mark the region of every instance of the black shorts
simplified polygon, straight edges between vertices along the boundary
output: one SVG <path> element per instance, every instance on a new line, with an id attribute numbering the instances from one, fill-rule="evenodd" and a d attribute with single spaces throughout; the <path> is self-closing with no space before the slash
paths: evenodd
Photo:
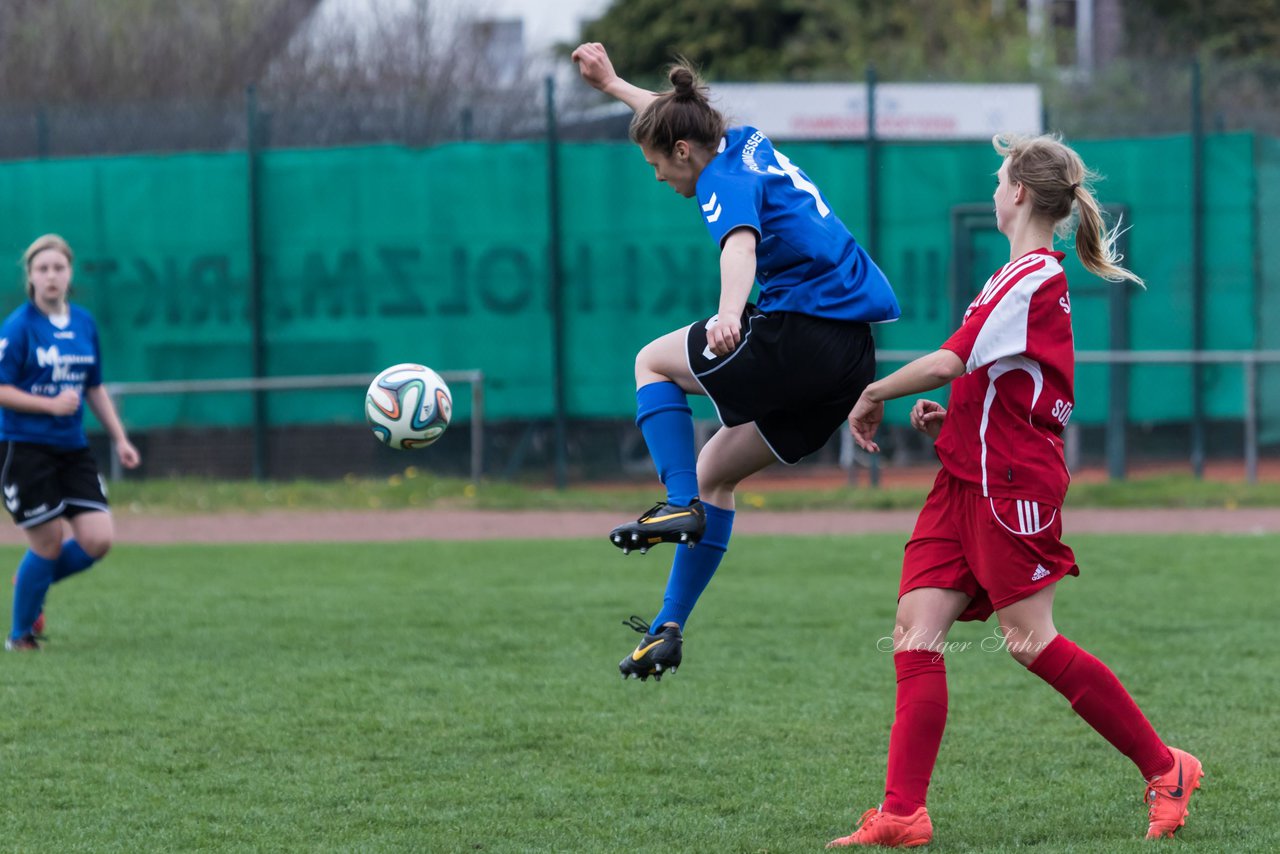
<path id="1" fill-rule="evenodd" d="M 742 342 L 728 357 L 716 357 L 707 347 L 706 330 L 712 318 L 691 325 L 686 336 L 689 368 L 717 409 L 721 423 L 730 427 L 753 422 L 770 448 L 783 463 L 793 464 L 822 447 L 845 420 L 862 391 L 874 378 L 876 366 L 874 341 L 868 323 L 827 319 L 790 312 L 761 313 L 754 305 L 748 305 L 742 317 Z"/>
<path id="2" fill-rule="evenodd" d="M 28 528 L 62 516 L 70 518 L 84 512 L 109 510 L 105 488 L 93 457 L 88 448 L 69 449 L 45 445 L 10 441 L 4 444 L 4 460 L 0 481 L 6 507 L 19 527 Z"/>

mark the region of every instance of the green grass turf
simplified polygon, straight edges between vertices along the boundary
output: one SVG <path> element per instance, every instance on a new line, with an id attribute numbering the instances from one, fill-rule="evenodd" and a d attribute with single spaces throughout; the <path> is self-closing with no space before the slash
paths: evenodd
<path id="1" fill-rule="evenodd" d="M 902 537 L 740 538 L 689 626 L 683 671 L 659 684 L 621 681 L 615 664 L 639 638 L 619 624 L 629 614 L 653 615 L 671 552 L 624 558 L 600 542 L 174 547 L 122 546 L 99 568 L 52 590 L 46 652 L 2 657 L 0 849 L 18 851 L 817 852 L 880 799 L 893 696 L 892 660 L 875 645 L 890 629 Z M 1167 739 L 1200 755 L 1209 773 L 1180 845 L 1203 851 L 1279 851 L 1276 717 L 1280 637 L 1274 614 L 1276 537 L 1092 537 L 1075 541 L 1084 575 L 1063 583 L 1056 612 L 1059 629 L 1112 665 Z M 1138 773 L 1071 712 L 1064 699 L 1001 653 L 979 648 L 994 626 L 968 623 L 951 636 L 976 646 L 950 654 L 951 718 L 930 796 L 937 851 L 1149 852 Z"/>
<path id="2" fill-rule="evenodd" d="M 437 477 L 409 465 L 402 473 L 379 479 L 349 476 L 343 480 L 271 482 L 206 480 L 197 478 L 123 480 L 111 483 L 111 501 L 115 512 L 129 514 L 161 514 L 298 509 L 456 508 L 461 509 L 600 509 L 631 513 L 655 499 L 661 492 L 655 481 L 626 486 L 577 486 L 564 490 L 520 483 L 486 481 L 477 485 L 461 479 Z M 1164 475 L 1118 482 L 1073 484 L 1068 496 L 1068 507 L 1226 507 L 1280 506 L 1280 482 L 1264 482 L 1252 485 L 1243 482 L 1199 481 L 1188 475 Z M 785 489 L 759 489 L 748 479 L 739 492 L 739 502 L 749 507 L 789 511 L 820 509 L 919 509 L 928 487 L 863 488 L 804 488 L 802 482 Z"/>

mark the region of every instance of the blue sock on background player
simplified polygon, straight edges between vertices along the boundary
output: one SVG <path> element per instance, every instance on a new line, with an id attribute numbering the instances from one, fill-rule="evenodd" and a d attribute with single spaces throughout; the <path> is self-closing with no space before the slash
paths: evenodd
<path id="1" fill-rule="evenodd" d="M 647 384 L 636 391 L 637 409 L 636 422 L 644 437 L 660 478 L 667 490 L 668 503 L 687 507 L 698 495 L 695 442 L 691 409 L 684 391 L 673 382 L 666 381 Z"/>
<path id="2" fill-rule="evenodd" d="M 46 593 L 52 581 L 56 560 L 41 557 L 32 551 L 28 551 L 19 564 L 14 592 L 13 621 L 11 639 L 16 640 L 30 633 L 35 622 L 41 611 Z"/>
<path id="3" fill-rule="evenodd" d="M 87 569 L 96 562 L 96 558 L 89 555 L 75 539 L 67 539 L 63 544 L 61 553 L 54 567 L 52 574 L 52 583 L 56 583 Z"/>
<path id="4" fill-rule="evenodd" d="M 716 571 L 727 550 L 735 513 L 703 502 L 706 513 L 706 528 L 702 538 L 694 548 L 677 548 L 665 594 L 663 608 L 652 624 L 654 631 L 667 622 L 675 622 L 683 627 L 696 602 Z"/>

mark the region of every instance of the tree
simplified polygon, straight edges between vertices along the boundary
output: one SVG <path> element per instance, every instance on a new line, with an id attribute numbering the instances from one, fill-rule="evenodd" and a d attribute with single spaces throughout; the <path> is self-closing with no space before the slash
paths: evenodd
<path id="1" fill-rule="evenodd" d="M 491 138 L 517 135 L 542 124 L 538 92 L 517 34 L 498 22 L 477 20 L 473 11 L 420 0 L 346 8 L 334 5 L 321 15 L 319 0 L 0 0 L 0 104 L 8 109 L 10 134 L 0 138 L 0 157 L 242 146 L 247 85 L 257 84 L 259 108 L 268 115 L 258 128 L 270 145 L 319 145 L 391 140 L 423 144 L 460 136 Z"/>
<path id="2" fill-rule="evenodd" d="M 1132 33 L 1143 33 L 1143 38 L 1130 46 L 1129 55 L 1165 59 L 1183 59 L 1199 54 L 1202 58 L 1227 59 L 1280 60 L 1280 12 L 1274 0 L 1143 0 L 1127 0 L 1124 9 L 1127 30 Z"/>
<path id="3" fill-rule="evenodd" d="M 279 47 L 313 10 L 320 0 L 219 0 L 213 3 L 191 3 L 180 0 L 5 0 L 0 5 L 0 101 L 51 104 L 84 102 L 139 101 L 169 98 L 218 97 L 240 91 L 260 73 Z"/>
<path id="4" fill-rule="evenodd" d="M 381 127 L 384 137 L 421 144 L 452 138 L 505 138 L 543 129 L 543 118 L 531 62 L 525 57 L 519 31 L 508 32 L 500 21 L 478 18 L 467 8 L 446 9 L 425 0 L 365 9 L 358 21 L 339 14 L 312 22 L 280 51 L 263 78 L 263 90 L 277 117 L 275 141 L 285 144 L 318 144 L 347 142 L 369 137 L 374 127 Z M 304 137 L 296 140 L 282 125 L 292 118 L 296 134 L 300 120 Z"/>
<path id="5" fill-rule="evenodd" d="M 678 53 L 696 61 L 708 76 L 720 80 L 783 80 L 804 81 L 861 79 L 869 62 L 875 65 L 885 79 L 1024 79 L 1028 73 L 1026 16 L 1014 3 L 1004 12 L 990 0 L 898 0 L 889 4 L 880 0 L 707 0 L 682 5 L 665 0 L 614 0 L 601 18 L 584 28 L 583 40 L 605 42 L 620 72 L 652 83 L 654 75 Z"/>

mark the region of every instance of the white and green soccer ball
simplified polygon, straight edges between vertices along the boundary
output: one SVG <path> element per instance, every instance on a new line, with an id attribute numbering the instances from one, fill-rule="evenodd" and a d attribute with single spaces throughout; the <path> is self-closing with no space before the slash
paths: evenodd
<path id="1" fill-rule="evenodd" d="M 452 396 L 447 384 L 435 371 L 423 365 L 407 363 L 389 367 L 377 375 L 368 388 L 365 404 L 366 419 L 379 440 L 390 447 L 401 450 L 425 447 L 437 441 L 448 427 L 452 413 Z"/>

